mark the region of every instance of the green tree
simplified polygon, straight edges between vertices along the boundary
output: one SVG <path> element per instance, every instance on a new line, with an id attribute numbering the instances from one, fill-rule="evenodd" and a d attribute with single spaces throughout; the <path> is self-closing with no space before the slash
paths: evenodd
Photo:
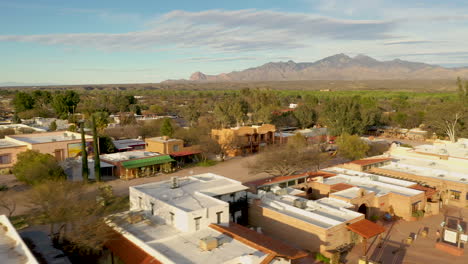
<path id="1" fill-rule="evenodd" d="M 109 136 L 105 135 L 100 135 L 99 138 L 99 149 L 101 154 L 113 153 L 117 151 L 116 150 L 115 145 L 114 145 L 112 140 Z"/>
<path id="2" fill-rule="evenodd" d="M 32 94 L 32 96 L 34 100 L 34 104 L 36 108 L 45 108 L 50 104 L 52 97 L 51 93 L 48 91 L 34 90 Z"/>
<path id="3" fill-rule="evenodd" d="M 326 105 L 324 110 L 321 114 L 322 122 L 329 128 L 331 135 L 340 135 L 344 133 L 353 134 L 360 134 L 364 132 L 365 127 L 369 125 L 361 116 L 360 99 L 359 97 L 348 97 L 344 98 L 334 98 L 329 100 L 325 103 Z"/>
<path id="4" fill-rule="evenodd" d="M 98 140 L 98 136 L 97 132 L 95 115 L 92 115 L 92 122 L 93 138 L 94 158 L 94 164 L 95 178 L 97 182 L 100 182 L 101 181 L 100 158 L 100 153 Z"/>
<path id="5" fill-rule="evenodd" d="M 17 161 L 13 168 L 13 173 L 18 180 L 26 183 L 32 185 L 38 184 L 44 181 L 49 180 L 57 180 L 66 179 L 66 176 L 62 168 L 53 156 L 49 154 L 43 154 L 35 150 L 28 150 L 18 154 L 17 157 Z"/>
<path id="6" fill-rule="evenodd" d="M 77 106 L 80 101 L 80 97 L 79 94 L 74 91 L 70 90 L 68 90 L 64 93 L 60 92 L 54 94 L 51 104 L 57 116 L 64 119 L 68 117 L 69 114 L 74 113 Z"/>
<path id="7" fill-rule="evenodd" d="M 84 127 L 84 121 L 80 122 L 81 142 L 81 146 L 82 166 L 82 177 L 84 182 L 87 183 L 89 179 L 89 173 L 88 160 L 87 147 L 85 138 Z"/>
<path id="8" fill-rule="evenodd" d="M 357 135 L 352 135 L 345 133 L 337 138 L 336 143 L 338 147 L 338 151 L 339 155 L 351 160 L 357 160 L 366 157 L 366 154 L 370 148 L 368 144 L 364 141 Z"/>
<path id="9" fill-rule="evenodd" d="M 34 108 L 34 99 L 29 93 L 23 92 L 17 92 L 14 97 L 12 103 L 14 107 L 15 111 L 17 113 L 32 109 Z"/>
<path id="10" fill-rule="evenodd" d="M 160 130 L 160 131 L 163 136 L 173 137 L 172 136 L 174 133 L 174 128 L 173 128 L 171 120 L 168 118 L 164 119 L 164 120 Z"/>
<path id="11" fill-rule="evenodd" d="M 57 125 L 55 120 L 51 122 L 49 126 L 49 130 L 52 131 L 56 131 L 57 129 Z"/>
<path id="12" fill-rule="evenodd" d="M 295 108 L 293 113 L 299 122 L 302 128 L 304 129 L 311 126 L 316 122 L 317 116 L 316 112 L 315 112 L 314 108 L 306 104 L 302 104 Z"/>

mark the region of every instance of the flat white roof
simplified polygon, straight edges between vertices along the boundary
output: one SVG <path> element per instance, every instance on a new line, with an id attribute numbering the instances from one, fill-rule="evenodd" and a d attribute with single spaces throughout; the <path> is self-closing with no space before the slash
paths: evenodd
<path id="1" fill-rule="evenodd" d="M 32 144 L 45 143 L 65 141 L 77 140 L 81 139 L 81 134 L 73 132 L 65 131 L 63 132 L 51 132 L 31 134 L 25 134 L 8 136 L 8 137 L 21 141 Z M 85 136 L 86 139 L 90 139 L 93 137 L 86 135 Z"/>
<path id="2" fill-rule="evenodd" d="M 177 141 L 181 140 L 179 139 L 170 138 L 166 139 L 163 137 L 153 137 L 151 138 L 147 138 L 146 140 L 161 142 L 163 142 L 163 143 L 165 142 Z"/>
<path id="3" fill-rule="evenodd" d="M 331 168 L 327 168 L 324 170 L 337 174 L 342 174 L 350 176 L 370 177 L 375 179 L 377 175 L 369 173 L 351 170 L 343 168 L 337 167 L 329 167 Z M 387 183 L 404 187 L 407 187 L 415 185 L 417 183 L 410 181 L 397 179 L 389 177 L 382 176 L 378 176 L 377 180 L 380 182 Z"/>
<path id="4" fill-rule="evenodd" d="M 265 194 L 261 197 L 262 202 L 261 206 L 287 215 L 322 228 L 327 229 L 354 219 L 361 217 L 363 214 L 347 209 L 353 206 L 352 204 L 332 198 L 323 198 L 315 201 L 309 200 L 288 194 L 292 192 L 288 191 L 287 195 L 276 195 L 270 192 Z M 302 203 L 301 208 L 297 205 Z"/>
<path id="5" fill-rule="evenodd" d="M 30 264 L 37 264 L 37 261 L 30 251 L 13 226 L 5 215 L 0 215 L 0 258 L 1 262 L 6 261 L 5 263 Z"/>
<path id="6" fill-rule="evenodd" d="M 174 189 L 171 188 L 171 181 L 166 181 L 150 183 L 131 187 L 161 201 L 186 211 L 192 211 L 219 205 L 226 203 L 213 197 L 216 196 L 238 192 L 247 190 L 248 188 L 237 181 L 218 175 L 210 173 L 202 174 L 178 179 L 179 187 Z"/>
<path id="7" fill-rule="evenodd" d="M 198 263 L 202 264 L 209 263 L 228 263 L 232 264 L 243 263 L 260 263 L 267 255 L 267 254 L 240 242 L 209 227 L 203 228 L 194 232 L 182 232 L 171 226 L 157 223 L 155 218 L 151 218 L 151 224 L 146 223 L 145 221 L 134 224 L 125 225 L 124 230 L 124 236 L 131 239 L 131 241 L 141 248 L 144 248 L 146 252 L 162 262 L 167 263 L 161 259 L 164 258 L 169 259 L 173 263 Z M 212 237 L 221 242 L 221 245 L 210 251 L 202 251 L 199 246 L 200 240 L 207 237 Z M 251 262 L 240 261 L 240 257 L 248 258 Z"/>
<path id="8" fill-rule="evenodd" d="M 6 148 L 13 147 L 24 146 L 26 145 L 19 144 L 15 142 L 9 141 L 5 139 L 0 139 L 0 148 Z"/>
<path id="9" fill-rule="evenodd" d="M 451 157 L 468 158 L 468 139 L 460 139 L 455 143 L 445 141 L 439 142 L 435 142 L 434 145 L 420 145 L 415 147 L 415 151 L 431 154 L 446 155 Z"/>
<path id="10" fill-rule="evenodd" d="M 466 163 L 466 167 L 449 166 L 443 163 L 436 160 L 408 157 L 397 156 L 393 156 L 394 159 L 395 160 L 388 165 L 381 167 L 384 169 L 396 171 L 413 174 L 426 177 L 435 178 L 442 180 L 452 181 L 461 183 L 468 184 L 468 159 Z"/>
<path id="11" fill-rule="evenodd" d="M 0 130 L 5 129 L 11 128 L 14 129 L 26 128 L 31 129 L 37 132 L 46 132 L 46 130 L 44 129 L 34 127 L 23 124 L 9 124 L 5 125 L 0 125 Z"/>
<path id="12" fill-rule="evenodd" d="M 117 153 L 107 154 L 100 155 L 100 158 L 109 161 L 117 162 L 121 161 L 125 161 L 134 159 L 138 159 L 148 157 L 152 157 L 161 155 L 162 154 L 156 152 L 140 151 L 130 151 L 126 152 L 121 152 Z"/>
<path id="13" fill-rule="evenodd" d="M 417 195 L 424 192 L 406 187 L 407 186 L 415 185 L 415 182 L 398 180 L 390 177 L 381 176 L 367 173 L 362 173 L 355 171 L 349 170 L 345 170 L 348 175 L 342 174 L 324 179 L 322 183 L 329 185 L 334 185 L 339 183 L 343 183 L 355 186 L 363 189 L 370 192 L 374 192 L 376 196 L 381 196 L 393 193 L 405 196 L 412 196 Z M 336 192 L 332 195 L 340 195 L 341 192 L 347 196 L 342 196 L 348 198 L 353 198 L 357 196 L 347 197 L 353 195 L 353 191 L 343 190 L 345 191 Z M 338 172 L 336 169 L 328 170 L 326 171 L 331 171 Z M 402 186 L 402 184 L 407 184 L 406 186 Z"/>

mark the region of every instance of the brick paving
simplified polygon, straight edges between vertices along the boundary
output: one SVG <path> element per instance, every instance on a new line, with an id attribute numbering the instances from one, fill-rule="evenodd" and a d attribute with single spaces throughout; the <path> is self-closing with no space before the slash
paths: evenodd
<path id="1" fill-rule="evenodd" d="M 452 255 L 434 248 L 437 239 L 436 232 L 441 229 L 440 224 L 444 218 L 443 212 L 439 215 L 427 217 L 419 221 L 411 222 L 401 220 L 391 223 L 380 223 L 386 227 L 387 231 L 384 236 L 382 246 L 378 247 L 379 242 L 377 238 L 368 241 L 369 248 L 367 254 L 370 260 L 379 261 L 384 264 L 418 264 L 422 263 L 433 264 L 445 263 L 456 264 L 464 264 L 468 263 L 468 245 L 465 245 L 464 252 L 464 256 L 458 257 Z M 346 263 L 357 263 L 357 261 L 362 254 L 362 244 L 357 244 L 353 249 L 346 257 Z M 462 217 L 466 223 L 468 220 L 468 208 L 451 209 L 448 214 L 452 216 Z M 405 243 L 409 235 L 416 235 L 416 239 L 409 245 Z M 426 227 L 428 230 L 428 236 L 424 238 L 420 234 Z"/>

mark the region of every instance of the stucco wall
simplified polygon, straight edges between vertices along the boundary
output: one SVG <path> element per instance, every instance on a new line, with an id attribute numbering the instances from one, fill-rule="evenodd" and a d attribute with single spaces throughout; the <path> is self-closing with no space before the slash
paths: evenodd
<path id="1" fill-rule="evenodd" d="M 1 148 L 0 149 L 0 156 L 3 155 L 10 155 L 10 163 L 6 164 L 0 164 L 0 169 L 9 168 L 13 167 L 17 160 L 17 154 L 18 154 L 27 150 L 27 146 L 17 146 L 19 147 Z"/>

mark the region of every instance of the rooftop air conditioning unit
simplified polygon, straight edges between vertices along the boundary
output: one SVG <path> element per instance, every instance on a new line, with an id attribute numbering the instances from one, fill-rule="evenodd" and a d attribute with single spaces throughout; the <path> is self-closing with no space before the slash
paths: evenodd
<path id="1" fill-rule="evenodd" d="M 297 199 L 293 201 L 293 206 L 298 208 L 305 209 L 307 206 L 306 201 L 299 199 Z"/>
<path id="2" fill-rule="evenodd" d="M 171 188 L 174 189 L 179 187 L 179 184 L 178 177 L 171 177 Z"/>
<path id="3" fill-rule="evenodd" d="M 217 238 L 209 236 L 207 237 L 201 238 L 199 242 L 200 249 L 203 251 L 210 251 L 218 247 L 218 242 Z"/>

